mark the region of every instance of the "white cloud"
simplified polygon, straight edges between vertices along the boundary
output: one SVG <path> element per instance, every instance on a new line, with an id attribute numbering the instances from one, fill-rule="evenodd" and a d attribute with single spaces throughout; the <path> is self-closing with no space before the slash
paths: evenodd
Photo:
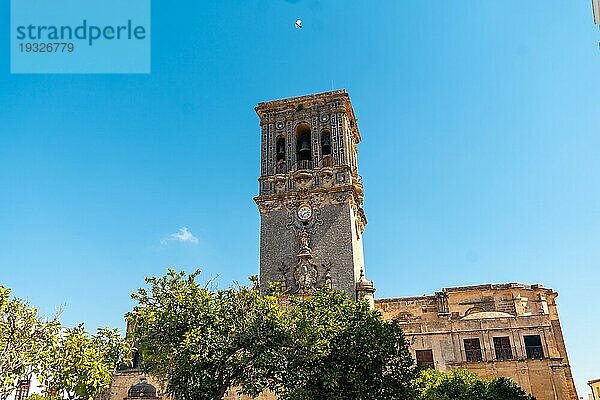
<path id="1" fill-rule="evenodd" d="M 185 243 L 198 244 L 199 241 L 187 227 L 181 227 L 178 232 L 170 234 L 162 239 L 161 243 L 165 244 L 170 241 L 185 242 Z"/>

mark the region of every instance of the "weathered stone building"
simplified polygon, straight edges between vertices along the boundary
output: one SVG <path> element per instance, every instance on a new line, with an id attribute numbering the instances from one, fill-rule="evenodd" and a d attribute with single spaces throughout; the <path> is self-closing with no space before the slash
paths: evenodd
<path id="1" fill-rule="evenodd" d="M 555 301 L 557 293 L 540 285 L 504 284 L 449 288 L 430 296 L 374 300 L 374 284 L 365 278 L 362 237 L 367 222 L 363 207 L 363 184 L 358 171 L 357 146 L 361 139 L 349 95 L 343 90 L 329 92 L 261 103 L 256 108 L 261 128 L 261 174 L 259 180 L 259 195 L 255 198 L 261 217 L 260 240 L 260 282 L 263 287 L 269 282 L 279 282 L 284 294 L 307 294 L 319 287 L 326 286 L 348 292 L 354 299 L 366 299 L 387 318 L 402 321 L 413 354 L 419 363 L 444 371 L 462 367 L 484 377 L 509 376 L 539 400 L 577 400 L 576 393 Z M 119 372 L 111 391 L 111 399 L 132 400 L 131 391 L 143 379 L 136 370 Z M 162 387 L 148 378 L 156 389 L 152 398 L 162 398 Z M 231 391 L 225 399 L 247 399 Z M 273 395 L 265 394 L 262 399 L 273 399 Z"/>
<path id="2" fill-rule="evenodd" d="M 595 379 L 587 382 L 589 387 L 590 387 L 592 393 L 588 394 L 589 400 L 600 400 L 600 379 Z"/>
<path id="3" fill-rule="evenodd" d="M 165 400 L 169 398 L 165 394 L 165 388 L 164 384 L 149 376 L 142 374 L 137 365 L 134 368 L 117 371 L 109 389 L 104 394 L 102 397 L 107 400 L 138 400 L 142 399 L 147 400 Z"/>
<path id="4" fill-rule="evenodd" d="M 376 306 L 386 319 L 395 319 L 401 321 L 414 357 L 420 363 L 444 371 L 457 368 L 470 370 L 483 377 L 507 376 L 511 378 L 525 390 L 535 395 L 538 400 L 563 399 L 577 399 L 555 300 L 557 293 L 540 285 L 509 284 L 487 285 L 449 288 L 430 296 L 376 300 Z"/>
<path id="5" fill-rule="evenodd" d="M 260 275 L 263 286 L 268 281 L 280 282 L 288 293 L 304 293 L 323 285 L 346 291 L 356 299 L 366 298 L 373 303 L 374 285 L 365 278 L 362 236 L 367 221 L 363 208 L 363 189 L 361 177 L 358 173 L 357 146 L 361 138 L 348 94 L 341 90 L 262 103 L 256 108 L 260 121 L 262 136 L 259 196 L 255 198 L 261 214 L 261 250 Z M 468 369 L 484 377 L 503 376 L 511 377 L 522 387 L 540 400 L 577 399 L 555 301 L 557 293 L 538 285 L 505 284 L 475 286 L 446 289 L 432 296 L 375 300 L 374 305 L 386 319 L 396 319 L 402 322 L 414 356 L 421 363 L 443 371 L 458 368 Z"/>

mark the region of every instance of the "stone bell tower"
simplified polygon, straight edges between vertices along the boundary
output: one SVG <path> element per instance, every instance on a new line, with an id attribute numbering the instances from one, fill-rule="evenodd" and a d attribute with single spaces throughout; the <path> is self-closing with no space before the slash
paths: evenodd
<path id="1" fill-rule="evenodd" d="M 255 197 L 261 217 L 260 248 L 260 279 L 263 289 L 268 282 L 279 282 L 282 292 L 292 294 L 307 294 L 323 285 L 347 292 L 353 300 L 366 298 L 373 303 L 374 284 L 365 279 L 362 236 L 367 221 L 363 209 L 363 187 L 357 164 L 357 145 L 361 139 L 349 96 L 344 89 L 330 92 L 259 103 L 256 109 L 261 124 L 261 175 L 259 179 L 259 196 Z"/>

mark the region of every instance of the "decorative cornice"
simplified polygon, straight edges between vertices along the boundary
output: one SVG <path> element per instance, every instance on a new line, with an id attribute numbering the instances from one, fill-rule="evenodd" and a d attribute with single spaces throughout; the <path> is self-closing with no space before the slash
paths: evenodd
<path id="1" fill-rule="evenodd" d="M 318 188 L 309 190 L 289 192 L 278 194 L 270 194 L 253 197 L 261 213 L 282 208 L 294 207 L 294 204 L 302 202 L 305 199 L 309 200 L 311 203 L 318 202 L 319 206 L 325 204 L 338 204 L 343 203 L 349 199 L 362 211 L 362 202 L 358 194 L 357 185 L 344 185 L 331 188 Z"/>
<path id="2" fill-rule="evenodd" d="M 322 113 L 323 106 L 329 106 L 329 113 L 345 113 L 348 119 L 352 133 L 357 144 L 362 140 L 358 129 L 356 117 L 348 93 L 343 89 L 333 91 L 269 101 L 259 103 L 255 108 L 255 110 L 261 121 L 261 125 L 272 123 L 279 121 L 288 121 L 297 120 L 299 115 L 303 118 L 311 117 L 319 117 Z M 330 103 L 340 101 L 342 108 Z M 286 113 L 288 115 L 281 116 Z"/>

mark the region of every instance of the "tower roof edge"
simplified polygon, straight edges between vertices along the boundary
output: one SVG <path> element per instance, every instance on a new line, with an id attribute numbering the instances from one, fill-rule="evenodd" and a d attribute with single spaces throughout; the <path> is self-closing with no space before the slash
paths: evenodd
<path id="1" fill-rule="evenodd" d="M 361 137 L 358 128 L 357 120 L 354 111 L 348 92 L 344 89 L 330 91 L 292 97 L 274 100 L 259 102 L 255 108 L 255 110 L 262 122 L 265 118 L 270 119 L 269 113 L 279 113 L 289 111 L 295 112 L 315 106 L 322 106 L 335 100 L 342 100 L 344 108 L 350 121 L 350 125 L 356 139 L 356 143 L 361 142 Z"/>

